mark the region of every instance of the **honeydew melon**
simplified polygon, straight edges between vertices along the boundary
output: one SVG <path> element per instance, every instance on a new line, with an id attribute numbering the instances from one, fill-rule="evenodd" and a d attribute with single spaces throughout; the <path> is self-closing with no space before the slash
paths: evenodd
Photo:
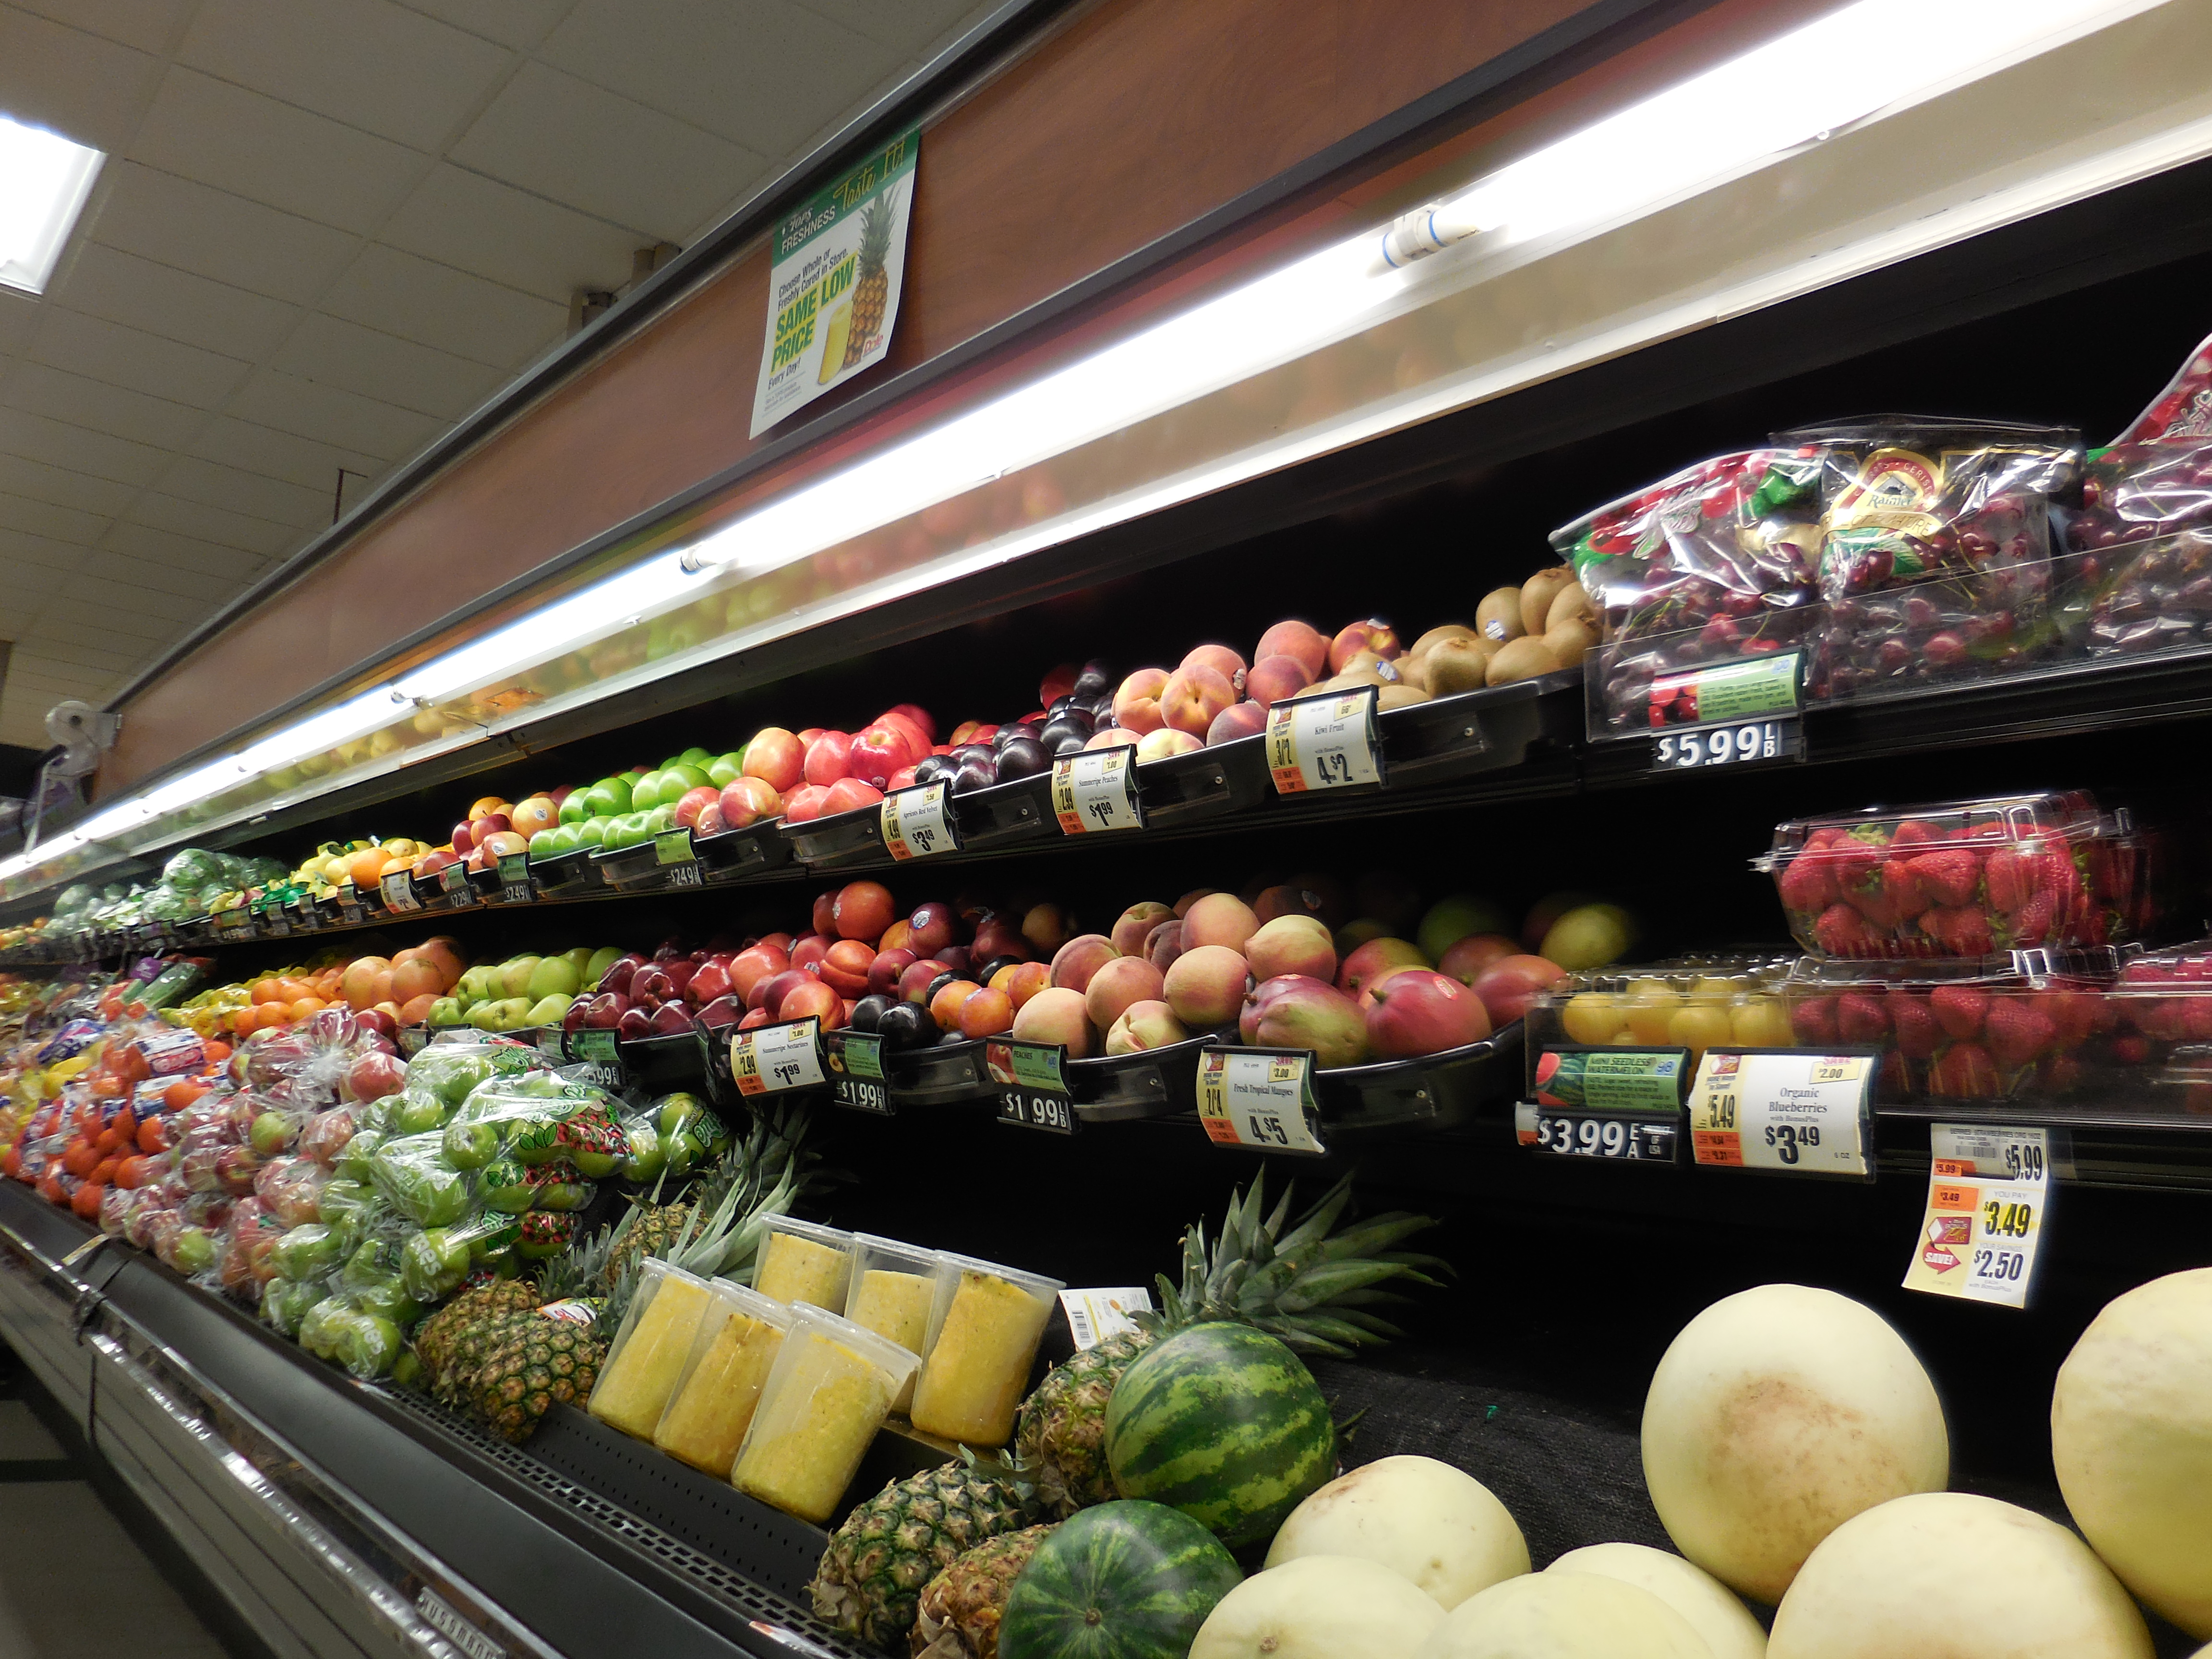
<path id="1" fill-rule="evenodd" d="M 1546 1571 L 1553 1573 L 1575 1571 L 1595 1573 L 1633 1584 L 1661 1598 L 1696 1630 L 1718 1659 L 1762 1659 L 1767 1650 L 1766 1632 L 1736 1595 L 1716 1578 L 1678 1555 L 1630 1542 L 1609 1542 L 1573 1550 L 1556 1559 Z"/>
<path id="2" fill-rule="evenodd" d="M 1544 1573 L 1513 1577 L 1481 1592 L 1455 1607 L 1416 1652 L 1413 1659 L 1713 1659 L 1711 1648 L 1691 1625 L 1656 1595 L 1615 1578 L 1587 1572 Z"/>
<path id="3" fill-rule="evenodd" d="M 1278 1531 L 1265 1559 L 1268 1569 L 1306 1557 L 1357 1557 L 1381 1564 L 1422 1589 L 1446 1611 L 1495 1583 L 1530 1571 L 1530 1557 L 1522 1531 L 1506 1507 L 1480 1482 L 1452 1465 L 1419 1455 L 1397 1455 L 1364 1465 L 1327 1484 L 1300 1504 Z"/>
<path id="4" fill-rule="evenodd" d="M 1190 1647 L 1188 1659 L 1409 1659 L 1446 1615 L 1436 1601 L 1391 1567 L 1364 1558 L 1319 1554 L 1301 1556 L 1274 1565 L 1237 1585 L 1211 1611 Z"/>

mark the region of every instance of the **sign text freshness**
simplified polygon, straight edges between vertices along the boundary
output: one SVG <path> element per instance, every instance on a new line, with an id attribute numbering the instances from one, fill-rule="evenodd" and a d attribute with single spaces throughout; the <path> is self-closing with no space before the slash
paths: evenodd
<path id="1" fill-rule="evenodd" d="M 854 283 L 858 254 L 848 251 L 825 271 L 821 267 L 835 250 L 827 251 L 805 264 L 785 281 L 776 295 L 775 343 L 771 368 L 777 370 L 797 360 L 812 343 L 817 318 Z M 870 163 L 849 174 L 817 211 L 800 213 L 780 228 L 777 240 L 781 248 L 799 245 L 869 197 L 905 158 L 907 141 L 903 137 Z"/>

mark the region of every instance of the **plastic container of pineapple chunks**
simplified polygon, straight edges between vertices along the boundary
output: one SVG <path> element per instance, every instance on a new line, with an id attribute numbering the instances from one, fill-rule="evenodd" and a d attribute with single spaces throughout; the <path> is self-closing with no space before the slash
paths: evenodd
<path id="1" fill-rule="evenodd" d="M 735 1488 L 814 1525 L 824 1524 L 835 1511 L 892 1405 L 921 1361 L 913 1352 L 824 1310 L 802 1303 L 771 1368 L 729 1477 Z"/>
<path id="2" fill-rule="evenodd" d="M 636 1438 L 651 1439 L 689 1358 L 700 1322 L 714 1300 L 709 1282 L 658 1258 L 647 1258 L 640 1269 L 640 1285 L 620 1324 L 586 1405 L 591 1415 Z"/>
<path id="3" fill-rule="evenodd" d="M 727 1480 L 781 1347 L 798 1316 L 790 1307 L 725 1279 L 709 1281 L 710 1304 L 700 1320 L 691 1348 L 652 1439 L 659 1450 L 720 1480 Z"/>
<path id="4" fill-rule="evenodd" d="M 940 1260 L 921 1374 L 915 1382 L 910 1419 L 917 1430 L 978 1448 L 1002 1447 L 1012 1435 L 1017 1407 L 1025 1389 L 1039 1344 L 1064 1281 L 944 1251 Z"/>
<path id="5" fill-rule="evenodd" d="M 920 1354 L 924 1351 L 940 1271 L 939 1252 L 878 1236 L 854 1234 L 854 1266 L 843 1316 Z M 894 1404 L 893 1411 L 903 1413 L 911 1406 L 911 1383 Z"/>
<path id="6" fill-rule="evenodd" d="M 806 1303 L 817 1307 L 844 1308 L 852 1273 L 854 1235 L 844 1231 L 781 1215 L 768 1221 L 754 1276 L 753 1288 L 768 1297 L 787 1304 Z"/>

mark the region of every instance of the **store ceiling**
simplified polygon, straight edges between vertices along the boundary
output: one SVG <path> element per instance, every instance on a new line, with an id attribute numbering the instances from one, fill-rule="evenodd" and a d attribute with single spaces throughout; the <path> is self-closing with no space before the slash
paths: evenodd
<path id="1" fill-rule="evenodd" d="M 0 0 L 0 112 L 109 153 L 96 192 L 42 298 L 0 289 L 0 639 L 15 642 L 0 695 L 0 742 L 45 747 L 44 714 L 64 697 L 100 702 L 188 629 L 331 522 L 341 468 L 348 505 L 566 333 L 574 290 L 617 289 L 630 277 L 634 250 L 691 240 L 991 8 L 969 0 Z"/>

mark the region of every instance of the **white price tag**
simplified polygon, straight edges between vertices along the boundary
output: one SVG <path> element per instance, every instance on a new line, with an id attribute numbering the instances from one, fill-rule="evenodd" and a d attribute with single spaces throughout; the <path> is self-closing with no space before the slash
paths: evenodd
<path id="1" fill-rule="evenodd" d="M 1678 732 L 1662 732 L 1654 740 L 1652 766 L 1655 770 L 1687 769 L 1801 757 L 1804 751 L 1802 723 L 1793 716 Z"/>
<path id="2" fill-rule="evenodd" d="M 1152 1311 L 1153 1306 L 1149 1291 L 1142 1287 L 1115 1287 L 1096 1289 L 1064 1289 L 1058 1293 L 1077 1349 L 1085 1351 L 1114 1336 L 1139 1329 L 1133 1313 Z"/>
<path id="3" fill-rule="evenodd" d="M 1083 751 L 1054 761 L 1052 787 L 1053 808 L 1064 835 L 1143 829 L 1144 822 L 1136 782 L 1136 752 L 1133 746 L 1119 746 L 1109 749 Z"/>
<path id="4" fill-rule="evenodd" d="M 1870 1180 L 1873 1168 L 1868 1146 L 1872 1093 L 1880 1060 L 1867 1055 L 1825 1055 L 1808 1051 L 1727 1052 L 1713 1049 L 1703 1057 L 1690 1095 L 1690 1125 L 1694 1162 L 1703 1164 Z"/>
<path id="5" fill-rule="evenodd" d="M 811 1018 L 788 1024 L 772 1024 L 733 1033 L 731 1041 L 732 1078 L 740 1094 L 750 1096 L 823 1085 L 825 1079 L 821 1054 L 818 1021 Z"/>
<path id="6" fill-rule="evenodd" d="M 1903 1282 L 1906 1289 L 2024 1309 L 2032 1286 L 2048 1208 L 2053 1161 L 2050 1132 L 2043 1128 L 1938 1125 L 1931 1126 L 1931 1174 L 1929 1196 L 1914 1255 Z"/>
<path id="7" fill-rule="evenodd" d="M 396 912 L 415 912 L 422 907 L 413 895 L 410 873 L 403 871 L 387 873 L 381 878 L 380 889 L 386 908 Z"/>
<path id="8" fill-rule="evenodd" d="M 1265 736 L 1267 758 L 1277 792 L 1283 794 L 1380 783 L 1382 769 L 1375 720 L 1378 692 L 1372 685 L 1278 702 L 1270 708 Z"/>
<path id="9" fill-rule="evenodd" d="M 1197 1106 L 1205 1131 L 1214 1143 L 1322 1155 L 1327 1152 L 1315 1132 L 1310 1054 L 1294 1051 L 1228 1048 L 1201 1049 L 1197 1081 Z"/>
<path id="10" fill-rule="evenodd" d="M 886 849 L 896 860 L 902 861 L 958 849 L 959 842 L 950 810 L 949 784 L 942 781 L 927 786 L 901 790 L 886 796 L 880 806 L 882 840 Z"/>

